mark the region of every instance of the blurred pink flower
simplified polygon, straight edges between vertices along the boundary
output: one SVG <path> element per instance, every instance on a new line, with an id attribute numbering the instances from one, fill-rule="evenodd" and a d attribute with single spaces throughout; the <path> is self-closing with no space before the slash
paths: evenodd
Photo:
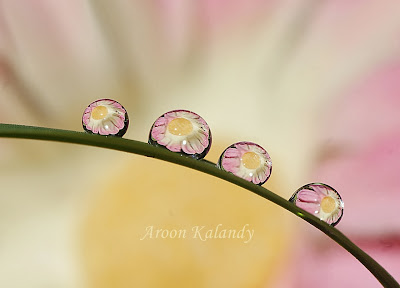
<path id="1" fill-rule="evenodd" d="M 391 273 L 393 277 L 399 281 L 400 277 L 400 223 L 398 216 L 400 205 L 400 116 L 399 112 L 400 102 L 400 61 L 390 63 L 361 80 L 334 102 L 326 116 L 320 132 L 321 143 L 325 143 L 325 155 L 317 165 L 313 174 L 316 179 L 334 185 L 344 198 L 345 208 L 343 221 L 337 227 Z M 345 251 L 324 236 L 317 233 L 304 234 L 302 245 L 298 244 L 299 257 L 304 264 L 293 269 L 297 287 L 316 287 L 322 282 L 324 287 L 378 287 L 376 280 L 370 273 Z"/>

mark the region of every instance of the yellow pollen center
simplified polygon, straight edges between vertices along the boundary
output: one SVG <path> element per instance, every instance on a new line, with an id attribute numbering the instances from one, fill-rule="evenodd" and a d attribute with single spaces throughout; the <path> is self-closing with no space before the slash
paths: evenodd
<path id="1" fill-rule="evenodd" d="M 108 112 L 108 111 L 107 107 L 103 106 L 98 106 L 94 108 L 91 113 L 91 117 L 95 120 L 99 120 L 103 119 L 107 116 Z"/>
<path id="2" fill-rule="evenodd" d="M 188 120 L 184 118 L 177 118 L 173 120 L 168 124 L 168 130 L 171 134 L 179 136 L 183 136 L 187 135 L 192 132 L 193 128 L 193 127 L 192 123 Z"/>
<path id="3" fill-rule="evenodd" d="M 261 160 L 260 162 L 260 157 L 254 152 L 247 152 L 243 154 L 241 158 L 241 162 L 243 165 L 245 167 L 249 169 L 255 169 L 259 167 Z"/>
<path id="4" fill-rule="evenodd" d="M 322 200 L 320 205 L 323 212 L 327 213 L 331 213 L 335 210 L 336 206 L 336 202 L 334 198 L 330 196 L 325 196 Z"/>

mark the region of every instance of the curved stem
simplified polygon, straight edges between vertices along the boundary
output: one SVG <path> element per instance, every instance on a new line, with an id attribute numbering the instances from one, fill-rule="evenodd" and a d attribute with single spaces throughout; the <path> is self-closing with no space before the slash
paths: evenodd
<path id="1" fill-rule="evenodd" d="M 265 188 L 254 184 L 217 168 L 215 164 L 209 161 L 203 160 L 197 160 L 174 153 L 162 148 L 156 147 L 142 142 L 115 137 L 108 137 L 79 132 L 65 130 L 36 127 L 8 124 L 0 124 L 0 137 L 32 139 L 55 141 L 93 146 L 117 150 L 152 157 L 184 166 L 209 174 L 244 188 L 278 205 L 300 217 L 324 233 L 340 245 L 349 252 L 363 264 L 377 279 L 384 287 L 396 288 L 400 286 L 392 276 L 380 265 L 372 258 L 347 238 L 343 233 L 309 213 L 299 208 L 292 203 Z"/>

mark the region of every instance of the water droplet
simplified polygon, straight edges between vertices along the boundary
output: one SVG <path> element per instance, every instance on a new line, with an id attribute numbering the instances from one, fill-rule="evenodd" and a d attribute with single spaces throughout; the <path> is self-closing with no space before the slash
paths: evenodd
<path id="1" fill-rule="evenodd" d="M 312 183 L 303 186 L 296 191 L 289 200 L 299 207 L 310 213 L 315 215 L 315 216 L 333 226 L 339 223 L 343 215 L 344 204 L 340 196 L 337 191 L 333 188 L 325 184 L 319 183 Z"/>
<path id="2" fill-rule="evenodd" d="M 239 177 L 258 185 L 264 184 L 270 176 L 272 169 L 272 164 L 271 159 L 266 150 L 257 144 L 250 142 L 239 142 L 233 144 L 224 150 L 218 161 L 218 166 L 225 171 L 230 172 Z"/>
<path id="3" fill-rule="evenodd" d="M 83 128 L 86 132 L 94 134 L 105 135 L 118 136 L 122 137 L 126 132 L 129 124 L 129 120 L 127 112 L 123 106 L 115 100 L 107 99 L 101 99 L 93 102 L 86 108 L 83 114 L 82 118 L 82 122 Z"/>
<path id="4" fill-rule="evenodd" d="M 183 155 L 190 156 L 196 159 L 201 159 L 205 157 L 211 146 L 212 139 L 211 132 L 207 123 L 198 115 L 190 111 L 184 110 L 174 110 L 166 113 L 159 117 L 153 124 L 149 134 L 149 144 L 156 146 L 161 146 L 171 151 L 180 153 Z"/>

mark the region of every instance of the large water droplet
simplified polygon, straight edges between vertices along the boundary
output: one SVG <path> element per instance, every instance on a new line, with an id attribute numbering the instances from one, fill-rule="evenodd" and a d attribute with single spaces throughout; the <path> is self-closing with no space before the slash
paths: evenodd
<path id="1" fill-rule="evenodd" d="M 270 176 L 272 169 L 272 164 L 271 159 L 266 150 L 259 145 L 251 142 L 239 142 L 233 144 L 224 150 L 219 159 L 218 166 L 222 169 L 246 180 L 258 185 L 264 184 Z"/>
<path id="2" fill-rule="evenodd" d="M 157 146 L 161 146 L 171 151 L 180 153 L 183 155 L 190 156 L 196 159 L 201 159 L 205 157 L 211 146 L 212 139 L 211 132 L 208 125 L 202 117 L 190 111 L 184 110 L 175 110 L 162 114 L 153 124 L 149 134 L 149 144 Z"/>
<path id="3" fill-rule="evenodd" d="M 296 191 L 289 200 L 299 207 L 312 214 L 331 225 L 334 226 L 339 223 L 341 219 L 343 214 L 344 204 L 340 196 L 337 191 L 333 188 L 325 184 L 319 183 L 312 183 L 303 186 Z"/>
<path id="4" fill-rule="evenodd" d="M 129 120 L 127 112 L 123 106 L 115 100 L 107 99 L 100 99 L 91 103 L 85 110 L 82 117 L 82 124 L 85 131 L 89 133 L 102 135 L 109 136 L 118 136 L 122 137 L 126 132 L 129 124 Z"/>

